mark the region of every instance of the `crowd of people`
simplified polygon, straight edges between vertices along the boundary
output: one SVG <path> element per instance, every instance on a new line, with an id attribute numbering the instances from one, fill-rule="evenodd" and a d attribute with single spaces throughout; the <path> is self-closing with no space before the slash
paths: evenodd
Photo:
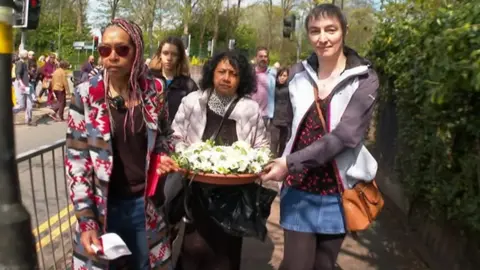
<path id="1" fill-rule="evenodd" d="M 204 66 L 199 86 L 190 76 L 187 57 L 181 39 L 172 36 L 161 42 L 156 54 L 147 63 L 143 57 L 144 44 L 141 27 L 127 20 L 115 18 L 104 30 L 98 50 L 102 63 L 94 68 L 93 62 L 82 71 L 85 82 L 78 84 L 71 102 L 68 122 L 65 164 L 71 198 L 78 222 L 74 238 L 73 269 L 166 269 L 189 270 L 240 270 L 243 234 L 233 234 L 214 219 L 209 206 L 216 201 L 204 191 L 213 188 L 200 182 L 182 188 L 191 193 L 190 203 L 181 204 L 186 218 L 174 220 L 166 210 L 173 177 L 181 170 L 171 156 L 176 149 L 211 139 L 228 146 L 239 140 L 249 142 L 253 148 L 270 147 L 275 158 L 258 177 L 263 181 L 276 181 L 280 183 L 280 224 L 284 230 L 284 252 L 280 270 L 318 270 L 335 269 L 336 260 L 347 231 L 340 196 L 342 190 L 351 188 L 359 181 L 371 181 L 375 175 L 376 162 L 363 145 L 363 138 L 371 118 L 378 87 L 378 78 L 370 63 L 345 45 L 347 22 L 341 10 L 333 4 L 321 4 L 312 9 L 305 20 L 305 26 L 313 53 L 306 59 L 290 67 L 269 67 L 269 53 L 266 47 L 258 47 L 253 66 L 243 54 L 233 50 L 216 53 Z M 100 235 L 109 232 L 116 233 L 124 240 L 132 255 L 109 261 L 102 259 Z M 146 195 L 152 170 L 162 177 L 151 196 Z M 180 253 L 172 257 L 173 244 L 180 245 Z M 231 192 L 228 187 L 221 187 L 218 192 Z M 262 206 L 269 213 L 271 201 Z M 261 186 L 254 182 L 253 189 L 260 190 Z"/>
<path id="2" fill-rule="evenodd" d="M 25 124 L 36 127 L 37 123 L 33 121 L 32 111 L 35 105 L 40 105 L 43 96 L 47 95 L 46 106 L 53 111 L 49 116 L 56 121 L 64 121 L 64 116 L 63 114 L 66 103 L 66 96 L 70 91 L 66 71 L 69 67 L 69 63 L 63 60 L 59 60 L 55 52 L 47 56 L 41 55 L 37 60 L 33 51 L 20 50 L 12 59 L 12 92 L 13 112 L 17 113 L 21 111 L 25 111 Z"/>

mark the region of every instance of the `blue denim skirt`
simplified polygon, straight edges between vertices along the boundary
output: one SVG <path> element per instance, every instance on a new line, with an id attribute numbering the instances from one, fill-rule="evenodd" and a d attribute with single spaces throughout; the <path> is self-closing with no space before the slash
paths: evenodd
<path id="1" fill-rule="evenodd" d="M 344 219 L 343 210 L 341 204 L 340 195 L 320 195 L 302 191 L 283 185 L 280 195 L 280 224 L 284 229 L 299 232 L 322 234 L 342 234 L 346 233 Z"/>

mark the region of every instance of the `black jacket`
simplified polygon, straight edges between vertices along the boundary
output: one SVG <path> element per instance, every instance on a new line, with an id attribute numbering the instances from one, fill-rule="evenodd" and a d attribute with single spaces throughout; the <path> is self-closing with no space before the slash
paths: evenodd
<path id="1" fill-rule="evenodd" d="M 278 126 L 285 126 L 290 127 L 293 116 L 293 112 L 292 107 L 290 100 L 289 92 L 288 83 L 281 85 L 277 83 L 275 90 L 275 106 L 274 115 L 272 120 L 272 124 Z"/>
<path id="2" fill-rule="evenodd" d="M 16 64 L 16 72 L 15 70 L 16 75 L 16 79 L 21 80 L 24 85 L 27 86 L 29 85 L 29 72 L 27 63 L 23 60 L 19 60 Z"/>
<path id="3" fill-rule="evenodd" d="M 166 91 L 166 96 L 168 104 L 169 114 L 169 123 L 172 123 L 174 119 L 183 98 L 190 93 L 199 89 L 197 85 L 194 80 L 187 76 L 181 75 L 175 77 L 168 86 L 167 81 L 161 74 L 161 71 L 151 70 L 152 74 L 163 81 L 165 85 L 167 85 Z"/>

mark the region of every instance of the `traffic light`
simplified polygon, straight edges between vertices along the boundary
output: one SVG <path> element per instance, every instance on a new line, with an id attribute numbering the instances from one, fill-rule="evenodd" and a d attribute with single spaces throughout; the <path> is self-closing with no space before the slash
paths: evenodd
<path id="1" fill-rule="evenodd" d="M 33 30 L 37 28 L 40 20 L 40 13 L 41 9 L 40 0 L 29 0 L 29 4 L 27 20 L 28 21 L 27 26 L 26 28 L 29 30 Z"/>
<path id="2" fill-rule="evenodd" d="M 27 23 L 27 14 L 28 2 L 25 0 L 15 0 L 14 3 L 14 27 L 21 28 L 22 28 L 26 27 Z"/>
<path id="3" fill-rule="evenodd" d="M 20 28 L 29 30 L 33 30 L 37 28 L 39 23 L 40 15 L 40 0 L 14 0 L 14 16 L 15 20 L 14 25 L 15 28 Z"/>
<path id="4" fill-rule="evenodd" d="M 286 38 L 291 38 L 293 33 L 295 32 L 296 17 L 293 13 L 292 15 L 285 17 L 283 23 L 283 37 Z"/>

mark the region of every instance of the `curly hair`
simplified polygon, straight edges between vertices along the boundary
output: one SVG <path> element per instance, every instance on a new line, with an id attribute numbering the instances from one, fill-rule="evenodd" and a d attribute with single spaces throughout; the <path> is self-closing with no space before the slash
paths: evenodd
<path id="1" fill-rule="evenodd" d="M 253 67 L 245 56 L 236 51 L 225 51 L 215 54 L 203 67 L 202 74 L 202 78 L 199 84 L 202 90 L 210 89 L 214 89 L 214 72 L 219 63 L 223 61 L 227 61 L 239 74 L 239 84 L 236 92 L 239 97 L 241 97 L 252 94 L 256 92 L 256 76 Z"/>

